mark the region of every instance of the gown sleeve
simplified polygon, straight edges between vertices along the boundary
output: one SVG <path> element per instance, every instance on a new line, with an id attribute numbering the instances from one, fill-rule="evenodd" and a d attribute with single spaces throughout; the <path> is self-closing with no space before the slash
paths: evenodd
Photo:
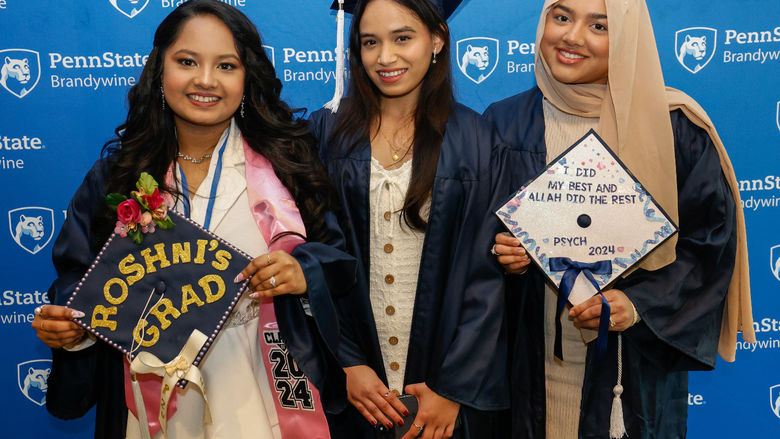
<path id="1" fill-rule="evenodd" d="M 349 300 L 349 296 L 358 294 L 359 287 L 356 281 L 351 286 L 335 294 L 337 312 L 339 316 L 339 346 L 337 357 L 342 367 L 347 367 L 359 365 L 367 365 L 369 362 L 362 350 L 357 339 L 353 338 L 351 334 L 357 334 L 357 330 L 352 323 L 353 319 L 343 317 L 355 315 L 356 311 L 352 309 L 353 301 Z M 318 152 L 327 169 L 329 158 L 328 142 L 330 134 L 335 125 L 336 117 L 328 109 L 321 109 L 312 113 L 309 119 L 309 127 L 312 134 L 317 140 Z M 342 229 L 345 235 L 350 235 L 354 233 L 354 229 L 349 227 L 349 220 L 343 216 L 338 218 L 338 222 L 342 225 Z M 345 246 L 350 254 L 355 255 L 354 249 L 349 249 L 348 244 L 350 240 L 345 240 Z M 353 236 L 351 240 L 354 243 L 357 239 Z M 345 210 L 344 215 L 349 215 Z M 357 265 L 355 275 L 357 277 Z"/>
<path id="2" fill-rule="evenodd" d="M 96 431 L 105 431 L 112 426 L 122 425 L 121 418 L 126 416 L 126 408 L 120 407 L 124 397 L 122 367 L 119 352 L 99 341 L 87 348 L 79 351 L 67 351 L 63 349 L 52 349 L 53 366 L 48 380 L 47 409 L 52 415 L 64 419 L 81 418 L 95 403 L 104 402 L 108 404 L 98 404 L 98 415 Z M 64 305 L 96 255 L 91 246 L 93 238 L 90 226 L 103 201 L 103 176 L 104 161 L 98 161 L 88 173 L 69 204 L 66 220 L 53 247 L 53 262 L 58 275 L 47 292 L 52 304 Z"/>
<path id="3" fill-rule="evenodd" d="M 639 269 L 617 283 L 615 288 L 622 290 L 634 304 L 642 319 L 638 324 L 624 332 L 626 339 L 642 347 L 641 351 L 651 360 L 664 367 L 674 370 L 709 370 L 715 366 L 717 346 L 725 297 L 733 271 L 736 247 L 736 205 L 721 169 L 717 152 L 708 135 L 693 124 L 678 110 L 671 113 L 675 139 L 679 212 L 679 234 L 675 262 L 653 272 Z"/>
<path id="4" fill-rule="evenodd" d="M 480 118 L 472 129 L 464 130 L 463 141 L 479 151 L 480 177 L 463 203 L 461 215 L 448 218 L 463 222 L 456 229 L 462 232 L 452 237 L 454 246 L 444 300 L 449 301 L 460 295 L 462 299 L 458 316 L 441 315 L 441 324 L 445 329 L 451 324 L 457 325 L 449 345 L 435 348 L 445 353 L 439 371 L 426 380 L 430 388 L 442 396 L 480 410 L 496 410 L 508 407 L 508 396 L 506 375 L 507 351 L 503 277 L 501 267 L 490 252 L 495 236 L 503 227 L 494 212 L 503 201 L 508 184 L 499 164 L 506 149 L 497 140 L 493 131 Z M 444 309 L 455 309 L 445 305 Z"/>

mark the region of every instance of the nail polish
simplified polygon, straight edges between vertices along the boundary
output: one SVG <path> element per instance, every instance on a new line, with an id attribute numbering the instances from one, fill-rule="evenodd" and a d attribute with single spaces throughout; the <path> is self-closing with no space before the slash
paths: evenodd
<path id="1" fill-rule="evenodd" d="M 254 299 L 258 299 L 259 297 L 259 293 L 255 292 L 249 294 L 249 298 Z"/>
<path id="2" fill-rule="evenodd" d="M 398 425 L 401 426 L 405 425 L 404 424 L 404 422 L 402 419 L 398 421 Z"/>
<path id="3" fill-rule="evenodd" d="M 246 279 L 245 278 L 243 273 L 239 273 L 234 279 L 234 283 L 239 283 Z"/>
<path id="4" fill-rule="evenodd" d="M 77 310 L 73 310 L 71 314 L 72 318 L 81 318 L 85 317 L 85 313 L 82 312 Z"/>

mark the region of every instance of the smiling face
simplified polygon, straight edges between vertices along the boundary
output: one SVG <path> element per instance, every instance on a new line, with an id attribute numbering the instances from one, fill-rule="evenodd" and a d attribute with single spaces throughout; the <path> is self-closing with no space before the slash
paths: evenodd
<path id="1" fill-rule="evenodd" d="M 368 76 L 384 98 L 394 98 L 407 97 L 415 100 L 431 63 L 433 52 L 439 53 L 443 44 L 440 37 L 431 33 L 420 19 L 410 10 L 391 0 L 374 0 L 367 5 L 360 22 L 359 31 L 360 35 L 362 64 Z"/>
<path id="2" fill-rule="evenodd" d="M 166 103 L 172 110 L 178 131 L 192 126 L 203 127 L 213 127 L 222 131 L 226 128 L 241 102 L 244 86 L 245 70 L 235 46 L 234 40 L 230 31 L 223 22 L 211 15 L 202 15 L 191 18 L 184 23 L 175 42 L 164 52 L 163 85 Z"/>
<path id="3" fill-rule="evenodd" d="M 604 0 L 561 0 L 551 8 L 546 18 L 545 27 L 540 46 L 541 54 L 548 65 L 554 78 L 560 82 L 570 84 L 607 83 L 609 64 L 609 43 L 606 7 Z"/>

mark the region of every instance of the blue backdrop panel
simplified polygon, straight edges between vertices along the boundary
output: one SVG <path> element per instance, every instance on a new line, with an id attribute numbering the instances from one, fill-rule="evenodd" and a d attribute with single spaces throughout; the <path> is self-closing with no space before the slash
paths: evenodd
<path id="1" fill-rule="evenodd" d="M 2 244 L 0 288 L 0 340 L 5 354 L 0 359 L 0 404 L 7 409 L 0 413 L 5 437 L 91 438 L 94 413 L 75 421 L 60 421 L 49 416 L 43 406 L 51 355 L 29 327 L 34 307 L 46 301 L 45 292 L 55 275 L 50 263 L 51 245 L 63 222 L 68 201 L 85 174 L 126 114 L 126 93 L 140 73 L 157 24 L 180 2 L 175 0 L 96 0 L 83 2 L 0 0 L 0 109 L 0 183 L 5 190 L 0 201 L 0 221 L 8 222 L 7 232 L 0 232 Z M 719 362 L 716 371 L 691 374 L 689 402 L 689 438 L 734 437 L 778 437 L 780 431 L 780 264 L 780 172 L 777 168 L 780 139 L 780 5 L 777 0 L 727 0 L 709 3 L 707 8 L 676 0 L 649 1 L 667 84 L 686 91 L 707 109 L 730 153 L 739 180 L 748 229 L 754 314 L 759 345 L 740 344 L 736 363 Z M 533 83 L 534 34 L 542 1 L 538 0 L 469 0 L 451 17 L 453 72 L 458 100 L 480 111 L 492 102 L 529 88 Z M 327 11 L 331 0 L 224 0 L 244 11 L 257 25 L 284 85 L 283 96 L 294 107 L 317 109 L 332 96 L 334 83 L 335 13 Z"/>

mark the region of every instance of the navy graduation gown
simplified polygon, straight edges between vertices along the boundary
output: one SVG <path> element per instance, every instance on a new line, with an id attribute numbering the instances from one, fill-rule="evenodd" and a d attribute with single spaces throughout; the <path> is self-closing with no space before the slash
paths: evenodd
<path id="1" fill-rule="evenodd" d="M 724 300 L 734 266 L 736 243 L 736 206 L 720 166 L 718 154 L 708 135 L 677 110 L 670 113 L 674 133 L 679 209 L 679 236 L 676 261 L 653 272 L 639 269 L 618 281 L 614 288 L 622 290 L 632 301 L 641 317 L 641 322 L 623 332 L 623 411 L 628 436 L 632 438 L 685 438 L 687 426 L 688 370 L 711 370 L 715 364 Z M 508 276 L 507 297 L 511 344 L 512 438 L 545 438 L 544 279 L 541 271 L 532 267 L 524 276 Z M 537 175 L 546 165 L 545 128 L 541 90 L 533 89 L 493 104 L 485 112 L 484 116 L 515 152 L 504 165 L 510 167 L 515 190 Z M 597 358 L 595 343 L 589 344 L 582 392 L 579 438 L 608 438 L 612 391 L 617 381 L 617 334 L 610 331 L 608 352 L 603 359 Z"/>
<path id="2" fill-rule="evenodd" d="M 464 437 L 496 437 L 489 432 L 498 425 L 494 412 L 508 407 L 508 391 L 506 387 L 506 339 L 501 268 L 489 252 L 500 223 L 490 209 L 494 205 L 495 187 L 502 184 L 495 165 L 501 147 L 494 142 L 495 135 L 481 120 L 478 114 L 461 105 L 457 105 L 448 121 L 437 166 L 427 230 L 424 239 L 411 328 L 404 385 L 424 382 L 437 394 L 461 404 L 461 416 L 465 426 L 460 433 Z M 340 304 L 342 332 L 340 356 L 344 366 L 369 365 L 386 384 L 387 382 L 369 295 L 369 189 L 371 148 L 368 138 L 358 138 L 355 149 L 349 150 L 352 139 L 330 139 L 338 117 L 327 110 L 320 110 L 310 116 L 312 131 L 319 140 L 320 154 L 341 199 L 349 250 L 358 258 L 358 279 L 355 287 Z M 472 435 L 482 427 L 482 435 Z"/>
<path id="3" fill-rule="evenodd" d="M 329 243 L 309 242 L 298 245 L 291 253 L 301 265 L 308 287 L 307 291 L 314 317 L 306 316 L 298 296 L 285 295 L 274 298 L 274 307 L 281 336 L 299 367 L 319 390 L 326 412 L 340 412 L 347 404 L 342 370 L 335 357 L 338 347 L 338 321 L 329 294 L 347 290 L 353 285 L 356 266 L 354 258 L 342 250 L 345 243 L 343 235 L 333 214 L 327 212 L 326 223 L 331 234 Z M 95 344 L 81 351 L 70 352 L 63 349 L 52 349 L 53 360 L 52 371 L 48 380 L 47 409 L 52 415 L 64 419 L 71 419 L 83 416 L 92 406 L 96 405 L 95 438 L 117 439 L 125 437 L 127 414 L 124 391 L 123 356 L 119 351 L 98 340 Z M 104 202 L 104 183 L 108 170 L 107 159 L 97 161 L 88 173 L 70 203 L 65 222 L 53 248 L 53 260 L 58 276 L 48 291 L 50 302 L 64 306 L 79 281 L 97 255 L 91 224 Z"/>

